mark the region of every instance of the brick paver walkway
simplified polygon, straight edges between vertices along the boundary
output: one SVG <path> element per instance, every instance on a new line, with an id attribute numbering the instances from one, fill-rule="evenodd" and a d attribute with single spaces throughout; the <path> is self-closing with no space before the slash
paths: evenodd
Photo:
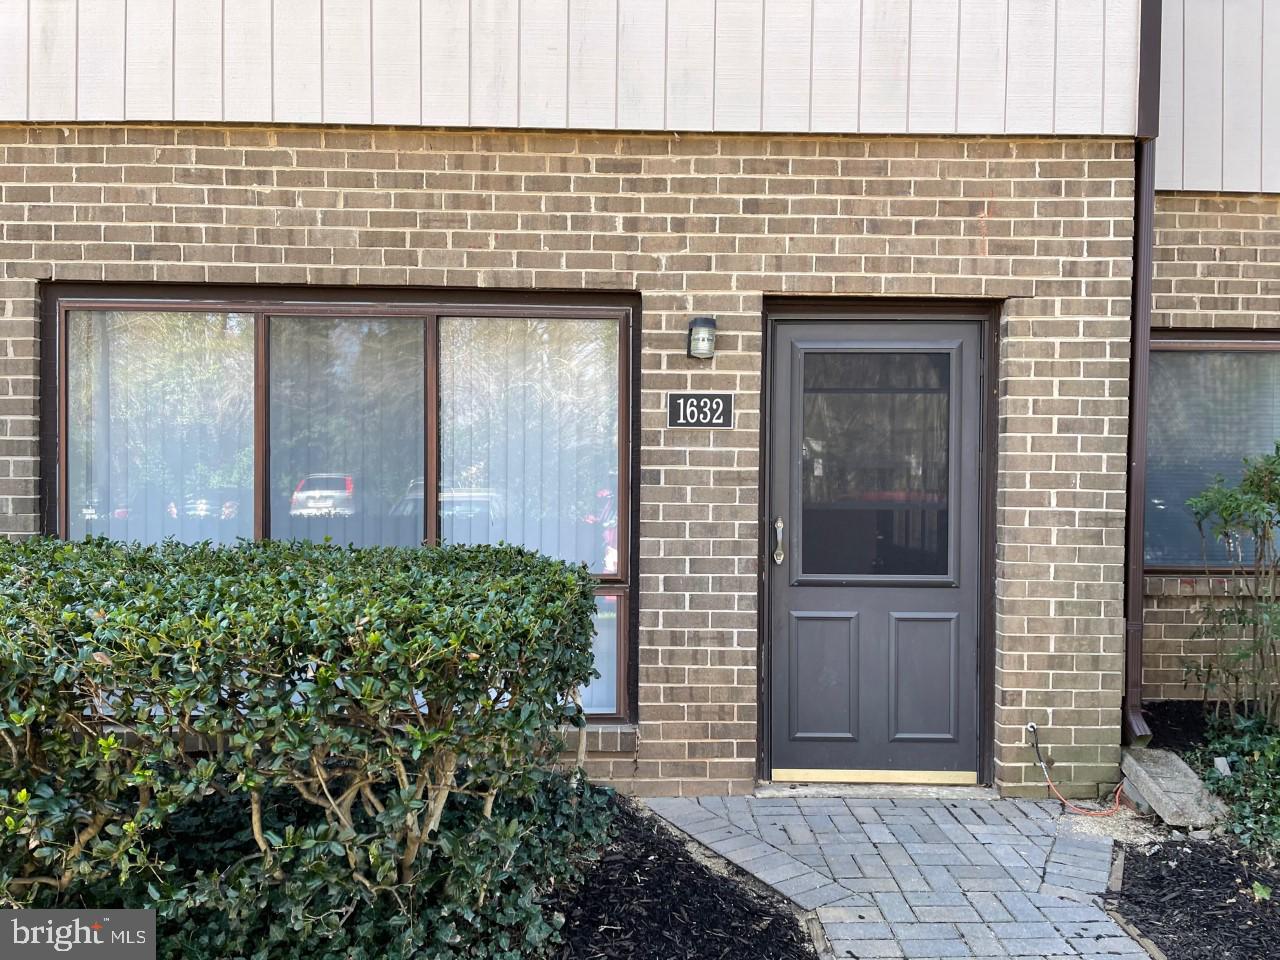
<path id="1" fill-rule="evenodd" d="M 1011 800 L 887 798 L 743 798 L 659 799 L 648 801 L 651 809 L 681 831 L 746 870 L 802 908 L 816 911 L 836 958 L 1022 958 L 1038 960 L 1146 958 L 1147 953 L 1105 914 L 1096 897 L 1106 889 L 1111 863 L 1111 841 L 1077 832 L 1058 804 Z"/>

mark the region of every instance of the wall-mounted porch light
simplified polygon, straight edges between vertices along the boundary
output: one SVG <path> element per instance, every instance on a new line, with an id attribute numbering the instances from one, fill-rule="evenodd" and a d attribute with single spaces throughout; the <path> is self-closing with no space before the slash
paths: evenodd
<path id="1" fill-rule="evenodd" d="M 713 317 L 694 317 L 690 322 L 688 338 L 688 357 L 702 359 L 712 359 L 715 354 L 715 342 L 716 322 Z"/>

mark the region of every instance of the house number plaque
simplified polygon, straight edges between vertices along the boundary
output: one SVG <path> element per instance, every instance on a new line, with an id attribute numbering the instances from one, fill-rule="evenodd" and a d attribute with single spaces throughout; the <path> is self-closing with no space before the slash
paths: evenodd
<path id="1" fill-rule="evenodd" d="M 733 393 L 669 393 L 668 398 L 668 427 L 709 428 L 733 428 Z"/>

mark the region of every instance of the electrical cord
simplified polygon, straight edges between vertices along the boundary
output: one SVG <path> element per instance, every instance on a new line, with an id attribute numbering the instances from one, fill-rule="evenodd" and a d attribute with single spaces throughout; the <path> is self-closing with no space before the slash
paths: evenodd
<path id="1" fill-rule="evenodd" d="M 1049 766 L 1042 754 L 1038 738 L 1038 726 L 1033 722 L 1029 722 L 1026 726 L 1026 730 L 1030 734 L 1037 762 L 1041 769 L 1047 784 L 1052 792 L 1067 810 L 1077 815 L 1091 817 L 1108 817 L 1118 813 L 1122 806 L 1121 799 L 1123 792 L 1123 783 L 1117 785 L 1112 804 L 1109 808 L 1102 810 L 1090 810 L 1076 806 L 1063 796 L 1054 782 L 1049 772 Z"/>

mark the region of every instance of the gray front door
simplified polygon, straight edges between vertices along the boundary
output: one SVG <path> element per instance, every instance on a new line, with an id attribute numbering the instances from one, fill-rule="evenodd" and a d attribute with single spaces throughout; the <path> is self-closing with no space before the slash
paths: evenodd
<path id="1" fill-rule="evenodd" d="M 774 779 L 809 780 L 974 782 L 978 768 L 977 720 L 980 551 L 981 323 L 914 320 L 901 322 L 777 321 L 772 326 L 770 505 L 767 530 L 771 636 L 771 763 Z"/>

